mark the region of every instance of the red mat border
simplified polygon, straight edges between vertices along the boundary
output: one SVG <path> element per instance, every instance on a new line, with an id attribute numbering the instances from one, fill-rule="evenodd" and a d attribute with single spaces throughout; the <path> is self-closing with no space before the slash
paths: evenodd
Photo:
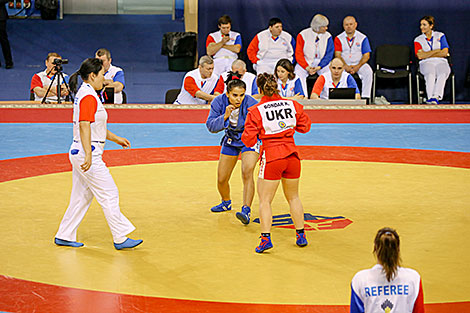
<path id="1" fill-rule="evenodd" d="M 397 163 L 442 166 L 462 168 L 470 168 L 470 153 L 446 151 L 382 148 L 358 147 L 318 146 L 299 146 L 301 159 L 310 160 L 355 161 Z M 123 166 L 130 165 L 175 162 L 206 161 L 215 161 L 219 159 L 220 146 L 209 146 L 207 147 L 176 147 L 121 150 L 107 150 L 102 157 L 108 166 Z M 50 155 L 12 159 L 0 161 L 0 182 L 42 175 L 71 171 L 71 166 L 68 160 L 68 154 L 55 154 Z"/>
<path id="2" fill-rule="evenodd" d="M 458 123 L 470 123 L 470 110 L 464 109 L 353 109 L 349 110 L 339 109 L 309 109 L 305 112 L 311 117 L 313 123 L 447 123 L 451 124 Z M 108 108 L 109 119 L 108 122 L 113 123 L 205 123 L 209 112 L 209 109 L 126 109 Z M 69 123 L 72 119 L 72 108 L 0 108 L 0 123 Z"/>

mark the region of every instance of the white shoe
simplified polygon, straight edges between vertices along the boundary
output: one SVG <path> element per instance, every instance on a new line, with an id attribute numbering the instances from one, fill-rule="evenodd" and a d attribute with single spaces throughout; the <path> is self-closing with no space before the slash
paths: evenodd
<path id="1" fill-rule="evenodd" d="M 389 105 L 390 105 L 390 102 L 383 96 L 380 97 L 382 104 Z"/>

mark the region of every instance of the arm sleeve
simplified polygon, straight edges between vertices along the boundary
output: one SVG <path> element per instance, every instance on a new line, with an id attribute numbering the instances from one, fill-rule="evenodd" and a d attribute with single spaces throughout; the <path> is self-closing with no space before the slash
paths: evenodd
<path id="1" fill-rule="evenodd" d="M 357 94 L 361 92 L 359 90 L 357 84 L 355 80 L 352 76 L 353 75 L 349 75 L 347 79 L 347 82 L 348 88 L 355 88 L 356 91 L 354 92 Z"/>
<path id="2" fill-rule="evenodd" d="M 197 86 L 196 82 L 193 77 L 186 77 L 183 85 L 185 90 L 189 93 L 190 93 L 194 98 L 197 91 L 200 91 L 200 88 Z"/>
<path id="3" fill-rule="evenodd" d="M 92 123 L 95 121 L 95 116 L 97 109 L 97 100 L 92 95 L 88 95 L 81 99 L 79 106 L 80 106 L 80 110 L 79 121 L 88 121 Z"/>
<path id="4" fill-rule="evenodd" d="M 359 296 L 357 295 L 351 283 L 351 290 L 350 309 L 350 313 L 363 313 L 365 312 L 363 303 Z"/>
<path id="5" fill-rule="evenodd" d="M 258 139 L 258 121 L 254 114 L 253 110 L 249 110 L 247 117 L 245 122 L 244 131 L 241 138 L 242 142 L 244 143 L 246 147 L 252 147 L 257 143 Z"/>
<path id="6" fill-rule="evenodd" d="M 296 131 L 302 133 L 307 133 L 311 128 L 311 121 L 309 117 L 305 112 L 303 109 L 302 105 L 296 102 L 294 102 L 296 109 L 297 113 L 296 114 L 296 118 L 297 120 L 295 128 Z"/>
<path id="7" fill-rule="evenodd" d="M 295 51 L 295 56 L 297 63 L 305 69 L 305 68 L 309 66 L 309 65 L 306 60 L 303 52 L 304 48 L 305 42 L 301 34 L 299 33 L 297 37 L 297 43 Z"/>
<path id="8" fill-rule="evenodd" d="M 258 61 L 257 54 L 259 50 L 259 42 L 258 35 L 256 35 L 250 43 L 248 47 L 247 52 L 248 57 L 253 64 L 256 64 Z"/>
<path id="9" fill-rule="evenodd" d="M 30 90 L 32 91 L 35 89 L 33 88 L 39 87 L 43 88 L 43 86 L 42 82 L 40 78 L 36 73 L 33 77 L 32 77 Z"/>
<path id="10" fill-rule="evenodd" d="M 362 44 L 361 49 L 362 54 L 370 53 L 372 52 L 368 38 L 367 37 L 363 40 Z"/>
<path id="11" fill-rule="evenodd" d="M 424 300 L 422 284 L 421 280 L 420 279 L 419 290 L 418 295 L 416 300 L 415 301 L 413 311 L 412 313 L 424 313 Z"/>
<path id="12" fill-rule="evenodd" d="M 235 40 L 234 46 L 235 45 L 240 45 L 241 48 L 242 46 L 242 44 L 241 35 L 238 35 Z"/>
<path id="13" fill-rule="evenodd" d="M 342 52 L 342 44 L 339 38 L 337 37 L 335 37 L 334 44 L 335 51 L 340 52 Z"/>
<path id="14" fill-rule="evenodd" d="M 252 86 L 252 95 L 259 94 L 257 83 L 257 79 L 256 77 L 253 81 Z"/>
<path id="15" fill-rule="evenodd" d="M 321 60 L 318 65 L 319 66 L 322 68 L 323 68 L 329 64 L 333 58 L 334 54 L 334 45 L 332 37 L 331 36 L 328 40 L 325 54 L 323 58 Z"/>
<path id="16" fill-rule="evenodd" d="M 293 50 L 290 50 L 292 58 L 291 62 L 294 64 L 295 64 L 296 60 L 295 56 L 296 42 L 295 38 L 292 36 L 291 35 L 291 40 L 290 45 L 291 43 L 291 49 Z"/>
<path id="17" fill-rule="evenodd" d="M 225 86 L 225 84 L 222 76 L 223 75 L 219 76 L 219 78 L 214 90 L 214 93 L 217 92 L 221 94 L 224 92 Z"/>
<path id="18" fill-rule="evenodd" d="M 206 40 L 206 49 L 210 43 L 215 43 L 215 42 L 214 38 L 210 35 L 209 34 Z"/>
<path id="19" fill-rule="evenodd" d="M 305 93 L 303 89 L 302 84 L 300 80 L 301 79 L 297 79 L 295 82 L 294 87 L 294 94 L 299 94 L 305 96 Z"/>
<path id="20" fill-rule="evenodd" d="M 423 49 L 422 48 L 422 47 L 420 43 L 415 41 L 414 44 L 415 55 L 417 55 L 418 51 Z"/>
<path id="21" fill-rule="evenodd" d="M 125 88 L 125 81 L 124 72 L 122 71 L 118 71 L 115 75 L 113 79 L 114 82 L 118 82 L 122 83 L 124 88 Z"/>
<path id="22" fill-rule="evenodd" d="M 223 102 L 223 97 L 216 97 L 212 102 L 210 111 L 206 123 L 207 128 L 211 133 L 215 133 L 219 132 L 227 127 L 230 119 L 224 120 L 225 109 L 225 105 Z"/>
<path id="23" fill-rule="evenodd" d="M 316 81 L 313 88 L 312 92 L 320 96 L 321 93 L 324 87 L 325 81 L 325 79 L 323 75 L 320 75 L 320 76 Z"/>
<path id="24" fill-rule="evenodd" d="M 445 48 L 448 48 L 449 50 L 449 46 L 445 35 L 443 35 L 440 39 L 441 46 L 441 50 Z"/>

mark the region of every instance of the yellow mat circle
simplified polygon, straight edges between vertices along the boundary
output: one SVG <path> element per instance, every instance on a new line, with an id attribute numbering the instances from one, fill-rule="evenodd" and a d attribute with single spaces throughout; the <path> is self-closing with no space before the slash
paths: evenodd
<path id="1" fill-rule="evenodd" d="M 343 230 L 308 231 L 309 246 L 303 249 L 296 247 L 294 230 L 274 229 L 272 233 L 274 247 L 269 254 L 259 255 L 253 252 L 259 237 L 259 225 L 255 223 L 243 227 L 232 212 L 214 214 L 208 210 L 220 200 L 216 190 L 216 162 L 165 163 L 110 168 L 119 188 L 122 212 L 138 227 L 131 237 L 144 239 L 144 245 L 132 251 L 116 251 L 112 244 L 112 238 L 100 208 L 94 201 L 79 230 L 79 240 L 85 243 L 85 247 L 77 249 L 58 247 L 53 244 L 53 238 L 68 203 L 71 187 L 71 172 L 20 179 L 0 184 L 0 230 L 4 252 L 0 254 L 0 274 L 35 281 L 65 286 L 122 293 L 174 298 L 234 302 L 316 304 L 349 304 L 349 282 L 357 270 L 373 266 L 372 239 L 379 227 L 388 226 L 396 228 L 401 236 L 404 266 L 415 268 L 422 276 L 426 303 L 469 301 L 470 247 L 468 236 L 470 192 L 470 171 L 466 169 L 416 165 L 356 162 L 302 161 L 301 196 L 306 212 L 316 215 L 346 217 L 354 222 Z M 240 168 L 238 164 L 231 181 L 234 209 L 240 209 L 242 195 Z M 289 213 L 280 189 L 273 203 L 274 214 Z M 258 217 L 257 201 L 255 197 L 253 217 Z"/>

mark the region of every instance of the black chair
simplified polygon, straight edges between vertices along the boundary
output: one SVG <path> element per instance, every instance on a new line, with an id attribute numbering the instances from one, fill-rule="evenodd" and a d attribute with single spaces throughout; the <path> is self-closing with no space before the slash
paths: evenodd
<path id="1" fill-rule="evenodd" d="M 377 79 L 403 79 L 408 78 L 408 103 L 412 104 L 412 77 L 410 67 L 411 62 L 410 53 L 410 47 L 403 45 L 391 45 L 388 44 L 377 47 L 375 54 L 376 54 L 376 70 L 374 71 L 371 101 L 375 101 L 376 87 Z"/>
<path id="2" fill-rule="evenodd" d="M 127 104 L 127 96 L 125 92 L 123 90 L 122 92 L 122 104 Z"/>
<path id="3" fill-rule="evenodd" d="M 35 95 L 34 91 L 30 91 L 30 95 L 29 99 L 30 101 L 34 101 L 35 99 Z"/>
<path id="4" fill-rule="evenodd" d="M 165 104 L 173 104 L 177 98 L 181 90 L 182 89 L 171 89 L 167 91 L 165 95 Z"/>
<path id="5" fill-rule="evenodd" d="M 426 91 L 423 87 L 421 91 L 421 82 L 424 82 L 424 77 L 420 71 L 419 70 L 419 66 L 417 66 L 416 78 L 417 92 L 417 98 L 418 104 L 422 104 L 422 99 L 425 95 L 427 97 Z M 451 94 L 450 96 L 451 98 L 451 101 L 450 99 L 451 104 L 455 104 L 455 74 L 453 70 L 451 56 L 450 58 L 450 54 L 447 58 L 451 71 L 451 72 L 447 80 L 448 82 L 450 78 L 450 82 Z"/>

